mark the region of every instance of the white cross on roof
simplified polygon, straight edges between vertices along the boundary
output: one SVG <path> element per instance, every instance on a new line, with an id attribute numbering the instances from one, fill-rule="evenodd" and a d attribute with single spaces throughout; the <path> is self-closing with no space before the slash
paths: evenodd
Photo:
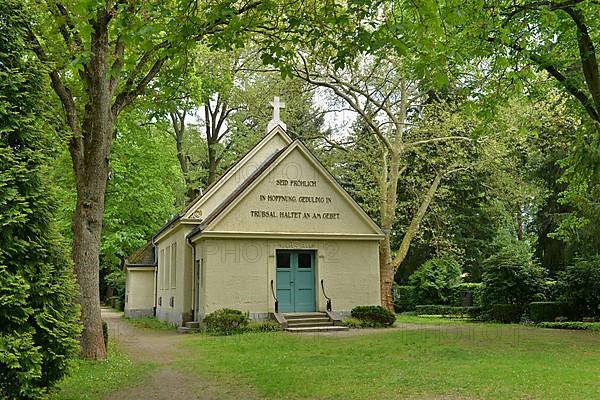
<path id="1" fill-rule="evenodd" d="M 271 107 L 273 107 L 273 118 L 269 122 L 266 129 L 266 134 L 273 130 L 277 125 L 281 126 L 285 130 L 287 129 L 286 124 L 281 121 L 280 116 L 280 109 L 285 108 L 285 103 L 280 101 L 280 99 L 278 96 L 274 96 L 273 102 L 270 102 Z"/>

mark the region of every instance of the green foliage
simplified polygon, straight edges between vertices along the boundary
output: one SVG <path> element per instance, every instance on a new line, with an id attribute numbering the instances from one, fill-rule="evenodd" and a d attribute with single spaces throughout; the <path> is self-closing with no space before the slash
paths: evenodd
<path id="1" fill-rule="evenodd" d="M 351 328 L 355 329 L 367 327 L 369 327 L 365 325 L 365 322 L 357 318 L 352 317 L 346 318 L 342 321 L 343 325 L 348 327 Z"/>
<path id="2" fill-rule="evenodd" d="M 0 3 L 0 113 L 0 392 L 0 398 L 21 399 L 40 398 L 66 374 L 71 360 L 76 354 L 78 347 L 75 338 L 80 333 L 78 309 L 75 304 L 75 285 L 71 263 L 67 251 L 58 234 L 54 218 L 55 206 L 53 189 L 46 180 L 48 159 L 55 152 L 52 127 L 46 124 L 49 118 L 45 111 L 45 82 L 40 74 L 41 66 L 30 58 L 22 39 L 30 17 L 23 9 L 21 3 L 11 0 Z"/>
<path id="3" fill-rule="evenodd" d="M 456 317 L 463 318 L 467 317 L 470 318 L 478 318 L 481 314 L 481 308 L 476 306 L 456 306 L 434 305 L 417 305 L 415 309 L 416 311 L 416 315 L 435 315 Z"/>
<path id="4" fill-rule="evenodd" d="M 587 316 L 600 316 L 600 256 L 596 256 L 590 259 L 580 259 L 576 260 L 574 265 L 567 267 L 563 273 L 559 275 L 558 288 L 561 298 L 573 304 L 577 310 Z"/>
<path id="5" fill-rule="evenodd" d="M 409 279 L 411 285 L 415 286 L 416 300 L 416 304 L 448 304 L 451 299 L 453 289 L 461 283 L 461 270 L 460 266 L 455 259 L 449 256 L 443 256 L 434 258 L 428 261 L 419 268 Z"/>
<path id="6" fill-rule="evenodd" d="M 209 333 L 220 335 L 228 335 L 243 332 L 249 322 L 247 317 L 242 311 L 224 308 L 215 311 L 205 316 L 206 317 L 202 321 L 206 331 Z"/>
<path id="7" fill-rule="evenodd" d="M 576 314 L 572 304 L 561 302 L 534 302 L 530 303 L 528 309 L 531 320 L 537 323 L 540 322 L 554 322 L 557 317 L 566 317 L 570 319 L 574 318 Z"/>
<path id="8" fill-rule="evenodd" d="M 402 286 L 394 284 L 393 292 L 394 296 L 395 311 L 398 312 L 411 311 L 415 309 L 416 301 L 416 288 L 413 286 Z"/>
<path id="9" fill-rule="evenodd" d="M 120 299 L 123 304 L 124 302 L 125 292 L 126 276 L 125 272 L 121 270 L 116 270 L 105 276 L 105 281 L 109 287 L 113 288 L 114 295 Z"/>
<path id="10" fill-rule="evenodd" d="M 275 321 L 268 320 L 264 321 L 250 321 L 244 329 L 245 332 L 274 332 L 281 331 L 281 325 Z"/>
<path id="11" fill-rule="evenodd" d="M 543 295 L 545 278 L 545 271 L 533 262 L 530 247 L 526 241 L 507 241 L 499 252 L 485 261 L 482 282 L 482 305 L 485 310 L 490 310 L 494 304 L 517 304 L 522 306 L 532 301 L 540 301 L 545 300 Z"/>
<path id="12" fill-rule="evenodd" d="M 486 315 L 491 320 L 503 323 L 516 323 L 520 322 L 521 317 L 524 312 L 524 306 L 521 304 L 494 304 Z"/>
<path id="13" fill-rule="evenodd" d="M 560 329 L 579 330 L 583 330 L 600 331 L 600 323 L 579 322 L 575 321 L 569 321 L 567 322 L 542 322 L 535 325 L 541 328 Z"/>
<path id="14" fill-rule="evenodd" d="M 364 326 L 373 327 L 387 327 L 392 325 L 395 321 L 395 315 L 390 311 L 380 306 L 357 306 L 351 310 L 351 316 L 362 321 Z"/>
<path id="15" fill-rule="evenodd" d="M 450 304 L 456 306 L 463 306 L 463 299 L 469 292 L 472 297 L 472 302 L 473 306 L 481 306 L 481 299 L 482 287 L 483 287 L 481 283 L 462 283 L 462 284 L 455 286 L 452 290 L 451 300 Z"/>

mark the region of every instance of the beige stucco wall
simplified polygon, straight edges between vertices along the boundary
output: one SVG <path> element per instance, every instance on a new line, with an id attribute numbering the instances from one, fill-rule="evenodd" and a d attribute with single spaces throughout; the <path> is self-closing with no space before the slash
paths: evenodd
<path id="1" fill-rule="evenodd" d="M 154 304 L 154 270 L 151 268 L 133 268 L 127 269 L 126 276 L 126 293 L 125 314 L 133 316 L 152 315 Z"/>
<path id="2" fill-rule="evenodd" d="M 332 299 L 334 311 L 350 311 L 355 305 L 380 305 L 378 254 L 378 242 L 373 240 L 288 240 L 266 239 L 205 239 L 195 244 L 203 248 L 204 268 L 202 294 L 201 314 L 209 313 L 224 307 L 232 308 L 253 314 L 274 312 L 274 302 L 270 289 L 270 279 L 275 280 L 275 250 L 280 249 L 307 249 L 316 251 L 316 263 L 315 286 L 317 297 L 317 309 L 324 312 L 326 308 L 326 300 L 320 288 L 319 282 L 323 278 L 327 293 Z"/>
<path id="3" fill-rule="evenodd" d="M 163 235 L 156 244 L 157 248 L 158 268 L 158 295 L 161 299 L 161 305 L 157 305 L 157 317 L 162 320 L 174 323 L 180 325 L 191 318 L 192 302 L 192 251 L 190 246 L 188 246 L 185 235 L 193 228 L 189 225 L 178 225 L 170 231 Z M 173 244 L 176 244 L 176 255 L 175 259 L 176 269 L 175 284 L 172 282 L 169 269 L 168 284 L 164 281 L 166 255 L 169 248 L 169 255 L 173 248 Z M 173 306 L 169 305 L 171 296 L 174 300 Z"/>
<path id="4" fill-rule="evenodd" d="M 324 233 L 378 235 L 382 233 L 370 224 L 364 215 L 325 174 L 320 171 L 300 149 L 296 148 L 247 193 L 236 202 L 234 208 L 212 224 L 208 230 L 223 232 Z"/>

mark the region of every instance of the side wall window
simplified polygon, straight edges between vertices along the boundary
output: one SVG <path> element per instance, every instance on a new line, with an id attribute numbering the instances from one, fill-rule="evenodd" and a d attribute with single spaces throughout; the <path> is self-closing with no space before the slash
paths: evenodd
<path id="1" fill-rule="evenodd" d="M 160 249 L 160 254 L 158 272 L 158 277 L 157 277 L 159 289 L 164 289 L 163 283 L 164 281 L 164 277 L 163 279 L 165 272 L 164 270 L 165 266 L 165 258 L 164 249 L 162 249 L 161 251 Z"/>
<path id="2" fill-rule="evenodd" d="M 171 249 L 169 245 L 165 250 L 165 263 L 163 287 L 165 289 L 169 289 L 170 268 L 171 266 Z"/>
<path id="3" fill-rule="evenodd" d="M 176 288 L 177 264 L 177 244 L 173 243 L 171 247 L 171 277 L 170 275 L 171 288 Z"/>

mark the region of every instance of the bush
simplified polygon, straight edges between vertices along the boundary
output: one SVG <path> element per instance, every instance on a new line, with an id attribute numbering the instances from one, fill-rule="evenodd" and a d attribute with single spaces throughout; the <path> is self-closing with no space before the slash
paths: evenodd
<path id="1" fill-rule="evenodd" d="M 491 308 L 489 314 L 489 318 L 495 321 L 503 323 L 516 323 L 520 322 L 522 316 L 524 311 L 524 307 L 519 304 L 494 304 Z"/>
<path id="2" fill-rule="evenodd" d="M 436 315 L 458 317 L 478 318 L 481 313 L 481 308 L 476 306 L 456 306 L 434 305 L 416 305 L 416 315 Z"/>
<path id="3" fill-rule="evenodd" d="M 394 285 L 393 294 L 394 292 L 394 303 L 396 312 L 412 311 L 415 309 L 416 301 L 416 292 L 414 286 L 404 286 Z"/>
<path id="4" fill-rule="evenodd" d="M 351 310 L 351 316 L 360 320 L 367 326 L 374 327 L 384 327 L 393 325 L 395 321 L 395 315 L 390 311 L 380 306 L 358 306 Z"/>
<path id="5" fill-rule="evenodd" d="M 425 263 L 410 276 L 409 280 L 411 285 L 415 286 L 416 300 L 416 304 L 449 304 L 451 300 L 453 289 L 461 283 L 461 269 L 459 264 L 450 256 L 444 256 L 431 259 Z"/>
<path id="6" fill-rule="evenodd" d="M 586 316 L 600 316 L 600 255 L 588 260 L 578 259 L 574 265 L 568 267 L 560 274 L 558 283 L 560 296 L 562 300 L 572 303 L 579 312 Z"/>
<path id="7" fill-rule="evenodd" d="M 472 302 L 472 306 L 481 306 L 481 297 L 482 283 L 463 283 L 451 289 L 450 304 L 454 306 L 466 306 L 469 304 L 463 304 L 463 299 L 469 293 L 471 294 Z"/>
<path id="8" fill-rule="evenodd" d="M 24 2 L 6 0 L 0 2 L 0 232 L 0 399 L 18 400 L 44 398 L 49 389 L 67 374 L 71 359 L 75 358 L 79 349 L 76 337 L 80 334 L 79 313 L 76 303 L 76 286 L 68 248 L 59 234 L 55 219 L 58 210 L 55 190 L 49 182 L 48 167 L 56 153 L 58 146 L 57 133 L 52 131 L 54 118 L 46 111 L 49 107 L 43 66 L 28 54 L 29 50 L 24 40 L 24 34 L 33 22 L 34 16 L 24 10 Z"/>
<path id="9" fill-rule="evenodd" d="M 575 319 L 575 314 L 572 305 L 562 302 L 532 302 L 529 306 L 529 315 L 532 320 L 537 323 L 540 322 L 548 322 L 555 321 L 557 317 L 566 317 L 569 319 Z"/>
<path id="10" fill-rule="evenodd" d="M 596 323 L 577 322 L 572 321 L 568 322 L 542 322 L 535 325 L 541 328 L 562 329 L 581 330 L 585 330 L 600 331 L 600 324 Z"/>
<path id="11" fill-rule="evenodd" d="M 485 260 L 482 278 L 481 300 L 483 309 L 489 313 L 495 304 L 516 304 L 524 306 L 532 301 L 541 301 L 545 299 L 543 295 L 544 287 L 544 270 L 532 262 L 532 254 L 527 243 L 513 242 L 505 245 L 497 254 Z"/>
<path id="12" fill-rule="evenodd" d="M 125 286 L 126 276 L 125 272 L 119 269 L 114 271 L 107 275 L 106 275 L 104 279 L 107 285 L 113 289 L 114 296 L 109 299 L 114 299 L 111 305 L 114 308 L 122 311 L 125 301 Z"/>
<path id="13" fill-rule="evenodd" d="M 238 310 L 224 308 L 209 314 L 204 318 L 203 323 L 207 332 L 222 335 L 228 335 L 242 332 L 248 324 L 248 319 L 245 314 Z"/>
<path id="14" fill-rule="evenodd" d="M 268 320 L 266 321 L 255 321 L 249 322 L 244 331 L 251 332 L 270 332 L 281 331 L 281 325 L 275 321 Z"/>
<path id="15" fill-rule="evenodd" d="M 344 319 L 342 322 L 343 325 L 348 327 L 351 328 L 361 328 L 365 327 L 365 325 L 363 321 L 359 319 L 351 317 Z"/>

